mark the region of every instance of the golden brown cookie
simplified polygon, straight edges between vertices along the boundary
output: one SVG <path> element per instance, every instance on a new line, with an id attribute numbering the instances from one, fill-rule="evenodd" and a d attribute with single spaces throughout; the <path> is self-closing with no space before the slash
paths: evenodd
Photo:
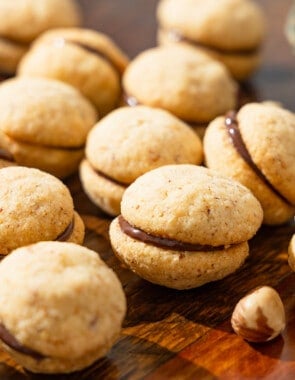
<path id="1" fill-rule="evenodd" d="M 253 0 L 209 0 L 205 1 L 199 0 L 161 0 L 158 5 L 157 14 L 159 25 L 158 39 L 161 44 L 173 44 L 178 43 L 187 44 L 203 51 L 226 65 L 234 77 L 239 80 L 243 80 L 250 76 L 260 63 L 260 54 L 259 47 L 261 46 L 265 33 L 265 20 L 261 9 Z"/>
<path id="2" fill-rule="evenodd" d="M 15 74 L 17 65 L 21 58 L 29 48 L 30 43 L 39 35 L 48 29 L 60 27 L 71 27 L 78 26 L 81 21 L 81 15 L 75 0 L 37 0 L 16 0 L 10 1 L 4 0 L 0 0 L 0 75 L 5 77 Z"/>
<path id="3" fill-rule="evenodd" d="M 249 190 L 235 181 L 219 176 L 214 172 L 200 166 L 188 165 L 168 165 L 153 170 L 139 177 L 124 193 L 121 205 L 121 215 L 112 222 L 110 229 L 110 236 L 113 249 L 118 258 L 133 271 L 142 277 L 154 283 L 177 289 L 186 289 L 196 287 L 208 282 L 220 279 L 235 271 L 241 266 L 248 255 L 248 241 L 256 232 L 261 225 L 263 214 L 259 203 Z"/>
<path id="4" fill-rule="evenodd" d="M 122 323 L 126 310 L 126 302 L 122 287 L 116 275 L 99 257 L 97 253 L 86 248 L 71 243 L 51 242 L 43 242 L 17 249 L 0 263 L 0 342 L 5 351 L 9 352 L 17 362 L 30 371 L 41 373 L 66 373 L 80 370 L 106 354 L 119 335 Z"/>
<path id="5" fill-rule="evenodd" d="M 68 241 L 82 244 L 84 237 L 84 225 L 80 217 L 74 210 L 73 200 L 69 191 L 65 185 L 58 179 L 49 174 L 36 169 L 21 167 L 9 167 L 0 169 L 0 255 L 8 255 L 14 249 L 40 241 L 56 240 L 61 241 Z"/>
<path id="6" fill-rule="evenodd" d="M 87 29 L 70 28 L 68 29 L 58 29 L 47 32 L 37 39 L 32 48 L 25 56 L 22 60 L 18 69 L 18 74 L 23 76 L 46 77 L 63 81 L 72 85 L 81 91 L 83 95 L 89 99 L 98 110 L 100 116 L 104 115 L 117 106 L 121 95 L 121 77 L 129 60 L 125 55 L 110 38 L 103 34 L 96 31 Z"/>
<path id="7" fill-rule="evenodd" d="M 97 114 L 92 105 L 74 88 L 61 82 L 43 78 L 16 78 L 3 82 L 0 86 L 0 146 L 8 152 L 19 165 L 34 167 L 47 171 L 59 177 L 66 177 L 76 170 L 84 154 L 84 146 L 87 134 L 97 120 Z"/>
<path id="8" fill-rule="evenodd" d="M 142 53 L 131 62 L 126 71 L 123 78 L 123 85 L 128 104 L 137 103 L 167 110 L 184 121 L 194 124 L 202 124 L 207 123 L 217 116 L 236 106 L 237 96 L 237 87 L 226 68 L 220 63 L 212 59 L 207 55 L 187 46 L 174 45 L 170 46 L 153 48 Z"/>
<path id="9" fill-rule="evenodd" d="M 252 103 L 242 107 L 238 114 L 232 113 L 214 120 L 207 129 L 204 139 L 205 158 L 207 166 L 242 183 L 250 189 L 260 202 L 264 211 L 264 224 L 280 224 L 289 220 L 295 212 L 295 114 L 272 104 Z"/>
<path id="10" fill-rule="evenodd" d="M 200 164 L 203 158 L 201 142 L 197 135 L 185 124 L 167 111 L 143 106 L 125 107 L 114 111 L 97 123 L 88 135 L 86 147 L 86 158 L 82 163 L 80 169 L 80 177 L 85 191 L 95 204 L 111 215 L 118 215 L 120 211 L 120 203 L 126 187 L 142 174 L 157 167 L 169 164 L 182 164 L 187 163 Z"/>

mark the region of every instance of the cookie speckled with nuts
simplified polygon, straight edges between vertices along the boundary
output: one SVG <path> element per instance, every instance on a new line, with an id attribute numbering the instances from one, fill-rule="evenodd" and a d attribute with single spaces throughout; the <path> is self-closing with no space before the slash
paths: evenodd
<path id="1" fill-rule="evenodd" d="M 0 141 L 1 147 L 11 154 L 16 163 L 24 166 L 35 167 L 49 172 L 59 177 L 65 177 L 76 171 L 84 153 L 84 147 L 87 135 L 97 120 L 97 114 L 92 105 L 73 87 L 58 81 L 42 78 L 16 78 L 3 82 L 0 86 Z"/>
<path id="2" fill-rule="evenodd" d="M 139 177 L 124 193 L 121 205 L 121 215 L 112 222 L 110 229 L 110 236 L 113 249 L 118 258 L 133 271 L 142 277 L 154 283 L 177 289 L 185 289 L 197 287 L 208 282 L 220 279 L 235 271 L 241 266 L 248 255 L 249 250 L 247 241 L 253 236 L 261 225 L 263 214 L 260 204 L 248 189 L 236 182 L 224 177 L 219 176 L 214 172 L 200 166 L 188 165 L 168 165 L 153 170 Z"/>
<path id="3" fill-rule="evenodd" d="M 42 242 L 17 249 L 0 263 L 0 338 L 1 346 L 20 364 L 28 370 L 39 373 L 66 373 L 80 370 L 106 354 L 119 335 L 122 323 L 126 310 L 126 302 L 122 287 L 116 275 L 99 257 L 97 253 L 86 248 L 72 243 L 50 242 Z"/>
<path id="4" fill-rule="evenodd" d="M 235 108 L 237 99 L 237 87 L 226 68 L 220 63 L 212 59 L 207 55 L 187 46 L 175 45 L 150 49 L 142 53 L 133 60 L 127 68 L 123 77 L 123 84 L 126 97 L 129 104 L 136 103 L 165 109 L 181 119 L 193 124 L 206 124 L 214 118 L 230 109 Z"/>
<path id="5" fill-rule="evenodd" d="M 21 167 L 9 167 L 0 169 L 0 255 L 8 255 L 14 249 L 40 241 L 56 240 L 63 241 L 69 241 L 81 244 L 84 238 L 84 225 L 80 217 L 74 210 L 73 200 L 69 191 L 65 185 L 57 178 L 49 174 L 36 169 Z"/>
<path id="6" fill-rule="evenodd" d="M 34 0 L 16 0 L 10 1 L 4 0 L 0 0 L 0 13 L 1 17 L 0 28 L 0 75 L 5 76 L 14 74 L 17 66 L 21 58 L 29 48 L 29 44 L 39 35 L 48 29 L 60 27 L 71 27 L 78 26 L 81 21 L 81 15 L 76 3 L 72 0 L 40 0 L 37 2 Z"/>
<path id="7" fill-rule="evenodd" d="M 75 29 L 58 29 L 47 32 L 37 39 L 32 48 L 25 56 L 22 60 L 18 69 L 18 74 L 23 76 L 46 77 L 60 80 L 70 84 L 79 89 L 84 96 L 87 97 L 98 110 L 101 117 L 116 107 L 121 96 L 121 77 L 128 63 L 128 59 L 125 55 L 110 38 L 103 34 L 93 30 L 83 29 Z"/>
<path id="8" fill-rule="evenodd" d="M 220 117 L 213 121 L 206 130 L 204 141 L 205 158 L 207 166 L 242 183 L 249 188 L 261 203 L 264 211 L 264 224 L 280 224 L 289 220 L 295 212 L 295 117 L 293 113 L 272 104 L 253 103 L 245 106 L 236 114 L 232 112 L 226 116 Z"/>
<path id="9" fill-rule="evenodd" d="M 86 158 L 82 163 L 80 169 L 80 177 L 85 191 L 95 204 L 111 215 L 118 215 L 120 211 L 120 202 L 125 189 L 138 177 L 148 171 L 167 164 L 201 164 L 203 156 L 202 146 L 199 138 L 188 126 L 166 111 L 144 106 L 126 107 L 114 111 L 97 123 L 88 135 L 86 147 Z"/>
<path id="10" fill-rule="evenodd" d="M 259 6 L 253 0 L 209 0 L 205 1 L 199 0 L 160 0 L 157 13 L 159 25 L 158 39 L 161 44 L 170 44 L 181 43 L 187 44 L 203 51 L 226 65 L 234 77 L 239 80 L 243 80 L 250 76 L 260 63 L 260 45 L 262 44 L 265 34 L 265 19 Z"/>

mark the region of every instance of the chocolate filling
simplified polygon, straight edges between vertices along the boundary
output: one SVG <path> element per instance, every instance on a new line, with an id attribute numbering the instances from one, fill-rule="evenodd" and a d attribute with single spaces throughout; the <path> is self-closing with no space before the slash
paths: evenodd
<path id="1" fill-rule="evenodd" d="M 75 223 L 74 222 L 74 217 L 72 220 L 65 230 L 59 235 L 58 236 L 55 240 L 56 241 L 64 242 L 67 241 L 73 232 Z"/>
<path id="2" fill-rule="evenodd" d="M 120 77 L 122 74 L 122 70 L 109 56 L 99 49 L 82 42 L 65 38 L 59 38 L 56 40 L 61 46 L 68 43 L 69 43 L 77 46 L 85 50 L 90 53 L 95 55 L 103 59 L 108 62 L 119 75 Z"/>
<path id="3" fill-rule="evenodd" d="M 13 155 L 8 151 L 2 148 L 0 148 L 0 159 L 2 159 L 8 161 L 13 162 L 15 161 Z"/>
<path id="4" fill-rule="evenodd" d="M 122 187 L 127 188 L 129 185 L 125 183 L 119 181 L 109 176 L 93 167 L 89 162 L 88 160 L 88 162 L 94 171 L 100 176 L 113 183 Z"/>
<path id="5" fill-rule="evenodd" d="M 20 353 L 31 357 L 37 360 L 41 360 L 46 358 L 46 357 L 38 352 L 27 347 L 18 342 L 18 341 L 6 328 L 3 323 L 0 322 L 0 338 L 7 346 L 16 351 Z"/>
<path id="6" fill-rule="evenodd" d="M 142 230 L 131 225 L 124 219 L 121 214 L 118 218 L 119 225 L 123 233 L 124 233 L 130 237 L 148 244 L 161 248 L 177 251 L 198 251 L 203 252 L 216 251 L 223 250 L 229 248 L 229 246 L 215 246 L 196 244 L 188 243 L 166 238 L 154 236 L 147 233 Z"/>
<path id="7" fill-rule="evenodd" d="M 293 206 L 292 205 L 270 182 L 253 161 L 243 140 L 240 132 L 238 123 L 237 118 L 237 113 L 234 111 L 230 111 L 225 117 L 225 125 L 229 136 L 235 148 L 239 154 L 244 160 L 260 179 L 264 182 L 266 186 L 282 200 L 289 205 Z"/>
<path id="8" fill-rule="evenodd" d="M 224 49 L 213 46 L 207 45 L 203 43 L 194 40 L 190 38 L 186 37 L 178 31 L 174 30 L 169 30 L 165 32 L 168 33 L 169 39 L 175 42 L 183 42 L 188 43 L 197 47 L 209 49 L 221 54 L 236 55 L 250 55 L 255 54 L 258 52 L 258 48 L 247 49 L 231 50 L 224 50 Z"/>

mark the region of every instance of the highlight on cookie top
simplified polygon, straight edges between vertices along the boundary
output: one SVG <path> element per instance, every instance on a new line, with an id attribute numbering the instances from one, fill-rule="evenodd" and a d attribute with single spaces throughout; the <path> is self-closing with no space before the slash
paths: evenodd
<path id="1" fill-rule="evenodd" d="M 217 116 L 223 114 L 227 111 L 236 107 L 237 99 L 237 85 L 231 77 L 225 66 L 202 52 L 185 45 L 174 45 L 152 48 L 141 53 L 128 65 L 123 77 L 123 88 L 125 95 L 125 101 L 130 105 L 138 104 L 165 109 L 193 126 L 206 125 Z"/>
<path id="2" fill-rule="evenodd" d="M 208 282 L 218 280 L 234 272 L 243 264 L 249 253 L 248 240 L 253 237 L 261 225 L 263 214 L 260 204 L 251 191 L 237 182 L 225 177 L 218 176 L 215 172 L 203 167 L 192 165 L 167 165 L 153 170 L 139 177 L 124 193 L 121 205 L 121 215 L 112 222 L 110 228 L 110 238 L 114 253 L 131 270 L 150 282 L 176 289 L 187 289 L 200 286 Z"/>
<path id="3" fill-rule="evenodd" d="M 126 311 L 126 301 L 122 286 L 115 273 L 100 258 L 97 252 L 72 243 L 52 242 L 40 242 L 14 251 L 0 263 L 0 345 L 7 352 L 23 367 L 33 372 L 40 373 L 68 373 L 83 369 L 106 354 L 119 336 L 122 324 Z"/>
<path id="4" fill-rule="evenodd" d="M 158 5 L 157 12 L 157 17 L 159 26 L 158 35 L 158 39 L 159 43 L 164 45 L 171 44 L 187 44 L 208 54 L 212 57 L 220 61 L 227 66 L 233 77 L 239 80 L 244 80 L 250 76 L 259 66 L 261 61 L 261 46 L 264 40 L 266 28 L 266 22 L 262 10 L 256 2 L 251 0 L 208 0 L 204 1 L 200 0 L 161 0 Z"/>
<path id="5" fill-rule="evenodd" d="M 68 176 L 76 171 L 83 156 L 87 134 L 96 122 L 98 117 L 95 109 L 87 99 L 73 87 L 59 81 L 45 78 L 21 78 L 17 77 L 0 83 L 0 144 L 13 161 L 22 166 L 35 167 L 62 178 Z"/>
<path id="6" fill-rule="evenodd" d="M 37 169 L 15 166 L 0 169 L 0 183 L 5 185 L 0 186 L 0 255 L 8 255 L 14 249 L 40 241 L 67 241 L 82 244 L 84 237 L 84 224 L 77 212 L 75 212 L 74 207 L 73 200 L 68 189 L 60 180 L 53 176 Z"/>
<path id="7" fill-rule="evenodd" d="M 204 138 L 204 148 L 206 165 L 223 175 L 229 176 L 249 188 L 260 202 L 264 212 L 264 218 L 263 223 L 271 225 L 277 225 L 287 222 L 295 215 L 295 162 L 294 158 L 295 136 L 295 114 L 270 102 L 264 103 L 250 103 L 241 108 L 238 113 L 229 113 L 224 116 L 216 118 L 207 128 Z"/>
<path id="8" fill-rule="evenodd" d="M 37 39 L 30 50 L 23 58 L 18 68 L 18 74 L 22 76 L 43 77 L 53 78 L 70 84 L 78 89 L 85 97 L 89 99 L 96 108 L 101 116 L 105 115 L 117 106 L 121 97 L 121 77 L 128 63 L 128 58 L 111 38 L 104 34 L 90 29 L 74 28 L 56 29 L 45 33 Z"/>
<path id="9" fill-rule="evenodd" d="M 86 146 L 86 156 L 80 166 L 80 178 L 85 192 L 94 203 L 110 215 L 118 215 L 120 211 L 120 203 L 125 189 L 139 176 L 157 167 L 169 164 L 201 164 L 203 157 L 202 145 L 198 136 L 183 122 L 168 112 L 163 110 L 144 106 L 136 106 L 134 107 L 123 107 L 114 111 L 98 122 L 88 135 Z"/>
<path id="10" fill-rule="evenodd" d="M 0 0 L 0 16 L 1 20 L 0 25 L 0 76 L 5 77 L 14 75 L 19 61 L 29 48 L 31 42 L 42 33 L 51 28 L 64 27 L 75 27 L 80 25 L 81 21 L 81 14 L 77 3 L 73 0 L 12 0 Z"/>

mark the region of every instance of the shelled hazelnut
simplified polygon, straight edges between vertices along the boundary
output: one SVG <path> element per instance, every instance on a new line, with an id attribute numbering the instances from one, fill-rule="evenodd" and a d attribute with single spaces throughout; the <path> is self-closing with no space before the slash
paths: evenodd
<path id="1" fill-rule="evenodd" d="M 280 334 L 285 329 L 285 313 L 284 306 L 278 293 L 272 288 L 268 286 L 262 286 L 249 293 L 238 302 L 232 314 L 231 322 L 233 330 L 244 339 L 251 342 L 264 342 L 272 340 Z"/>

